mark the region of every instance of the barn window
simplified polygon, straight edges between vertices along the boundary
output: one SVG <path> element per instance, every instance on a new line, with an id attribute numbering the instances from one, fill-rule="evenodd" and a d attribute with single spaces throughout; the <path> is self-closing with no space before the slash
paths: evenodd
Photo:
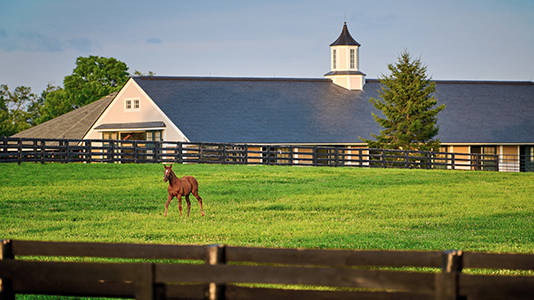
<path id="1" fill-rule="evenodd" d="M 118 138 L 118 132 L 103 132 L 102 134 L 102 138 L 108 140 L 117 140 Z"/>
<path id="2" fill-rule="evenodd" d="M 134 111 L 139 111 L 140 107 L 140 99 L 125 99 L 124 102 L 125 103 L 124 105 L 125 111 L 129 111 L 127 112 Z"/>
<path id="3" fill-rule="evenodd" d="M 156 130 L 152 131 L 146 131 L 146 140 L 149 141 L 162 141 L 162 130 Z"/>

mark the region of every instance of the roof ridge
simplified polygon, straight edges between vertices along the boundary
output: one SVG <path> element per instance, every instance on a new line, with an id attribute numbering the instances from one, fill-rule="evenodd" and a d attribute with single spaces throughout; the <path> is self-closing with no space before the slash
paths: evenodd
<path id="1" fill-rule="evenodd" d="M 327 82 L 331 80 L 324 78 L 300 78 L 278 77 L 225 77 L 187 76 L 139 76 L 137 77 L 132 77 L 135 81 L 136 79 L 145 80 L 186 80 L 209 81 L 286 81 L 290 82 L 294 81 L 303 82 L 309 81 L 310 82 Z"/>
<path id="2" fill-rule="evenodd" d="M 459 84 L 485 84 L 504 85 L 534 85 L 534 82 L 530 81 L 515 81 L 483 80 L 430 80 L 437 83 Z"/>
<path id="3" fill-rule="evenodd" d="M 534 85 L 534 81 L 510 81 L 488 80 L 436 80 L 432 79 L 431 82 L 439 83 L 444 84 L 483 84 L 504 85 Z M 366 83 L 376 82 L 380 82 L 380 79 L 372 78 L 366 78 Z"/>

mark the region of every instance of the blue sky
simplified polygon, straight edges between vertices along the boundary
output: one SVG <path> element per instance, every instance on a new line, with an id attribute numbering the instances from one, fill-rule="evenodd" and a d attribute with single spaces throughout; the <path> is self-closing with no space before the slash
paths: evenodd
<path id="1" fill-rule="evenodd" d="M 40 93 L 50 81 L 61 86 L 64 77 L 71 74 L 77 57 L 95 55 L 116 58 L 126 63 L 131 71 L 154 72 L 158 75 L 175 76 L 204 76 L 322 78 L 329 70 L 329 46 L 340 34 L 345 17 L 350 33 L 360 44 L 360 70 L 367 74 L 367 78 L 375 78 L 387 73 L 387 64 L 395 62 L 399 53 L 405 49 L 428 65 L 428 72 L 434 79 L 449 80 L 508 80 L 533 81 L 534 74 L 534 0 L 502 1 L 483 0 L 469 1 L 379 1 L 317 1 L 313 0 L 279 1 L 145 1 L 93 0 L 89 1 L 63 0 L 34 1 L 26 0 L 0 0 L 0 84 L 8 84 L 11 91 L 19 85 L 30 86 L 34 93 Z"/>

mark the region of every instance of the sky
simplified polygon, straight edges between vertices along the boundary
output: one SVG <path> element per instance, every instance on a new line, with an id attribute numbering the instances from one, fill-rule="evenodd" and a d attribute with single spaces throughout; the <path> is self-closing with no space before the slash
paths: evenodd
<path id="1" fill-rule="evenodd" d="M 437 80 L 478 80 L 533 81 L 534 74 L 534 0 L 451 0 L 445 1 L 413 0 L 342 1 L 334 0 L 204 1 L 73 0 L 0 0 L 0 84 L 7 84 L 11 90 L 18 86 L 29 86 L 37 95 L 49 84 L 63 86 L 64 77 L 72 74 L 77 57 L 99 56 L 113 57 L 128 64 L 130 74 L 136 70 L 146 73 L 150 71 L 162 76 L 274 77 L 293 78 L 322 78 L 330 69 L 330 44 L 338 38 L 345 20 L 353 38 L 360 43 L 360 69 L 370 79 L 389 74 L 387 65 L 396 62 L 400 53 L 406 50 L 427 65 L 427 74 Z"/>

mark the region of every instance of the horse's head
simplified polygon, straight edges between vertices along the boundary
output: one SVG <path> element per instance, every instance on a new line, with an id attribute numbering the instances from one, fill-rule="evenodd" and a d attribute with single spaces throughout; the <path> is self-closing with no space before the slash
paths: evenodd
<path id="1" fill-rule="evenodd" d="M 166 182 L 170 179 L 172 171 L 172 165 L 168 166 L 164 165 L 165 170 L 164 173 L 164 182 Z"/>

